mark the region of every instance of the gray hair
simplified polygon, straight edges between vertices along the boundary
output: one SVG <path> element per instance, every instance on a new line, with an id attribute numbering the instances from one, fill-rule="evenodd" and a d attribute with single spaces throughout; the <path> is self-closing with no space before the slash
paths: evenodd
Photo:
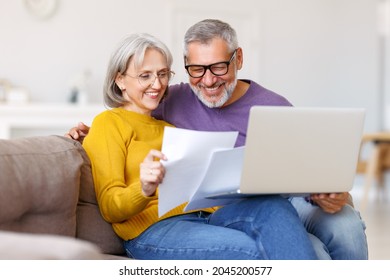
<path id="1" fill-rule="evenodd" d="M 173 60 L 171 52 L 165 44 L 154 36 L 144 33 L 136 33 L 138 34 L 133 34 L 123 40 L 118 47 L 113 53 L 109 62 L 106 76 L 103 88 L 104 101 L 107 106 L 113 108 L 120 107 L 126 103 L 121 90 L 117 85 L 115 81 L 118 73 L 124 74 L 127 70 L 130 60 L 134 59 L 135 68 L 141 67 L 147 49 L 154 49 L 160 52 L 165 58 L 169 69 L 171 68 Z"/>
<path id="2" fill-rule="evenodd" d="M 188 29 L 185 35 L 184 40 L 184 58 L 188 57 L 188 45 L 194 42 L 198 42 L 202 44 L 209 44 L 212 40 L 216 38 L 220 38 L 227 42 L 230 51 L 232 52 L 238 48 L 238 41 L 236 32 L 229 24 L 219 20 L 215 19 L 205 19 L 195 24 Z"/>

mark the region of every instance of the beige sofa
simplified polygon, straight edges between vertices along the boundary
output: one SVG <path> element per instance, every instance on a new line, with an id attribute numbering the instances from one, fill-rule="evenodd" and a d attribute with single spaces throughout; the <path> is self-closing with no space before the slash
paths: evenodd
<path id="1" fill-rule="evenodd" d="M 120 238 L 113 231 L 110 224 L 104 221 L 100 214 L 95 195 L 89 160 L 81 145 L 77 142 L 61 136 L 41 136 L 7 140 L 0 140 L 0 259 L 113 259 L 126 257 Z"/>

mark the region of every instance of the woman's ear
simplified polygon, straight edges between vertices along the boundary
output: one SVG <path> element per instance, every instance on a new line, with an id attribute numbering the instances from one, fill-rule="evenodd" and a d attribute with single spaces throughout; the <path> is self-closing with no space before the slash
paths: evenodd
<path id="1" fill-rule="evenodd" d="M 115 82 L 118 87 L 121 91 L 125 90 L 124 79 L 124 75 L 122 75 L 122 74 L 118 72 L 115 79 Z"/>

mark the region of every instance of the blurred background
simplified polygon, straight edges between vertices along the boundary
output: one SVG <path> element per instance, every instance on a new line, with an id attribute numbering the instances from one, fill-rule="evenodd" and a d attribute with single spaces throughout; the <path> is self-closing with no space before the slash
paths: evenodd
<path id="1" fill-rule="evenodd" d="M 94 116 L 103 109 L 102 87 L 107 64 L 111 53 L 120 41 L 130 33 L 139 32 L 151 33 L 165 41 L 174 55 L 175 82 L 186 81 L 187 77 L 183 67 L 182 40 L 187 27 L 204 18 L 218 18 L 228 22 L 236 29 L 240 44 L 244 52 L 244 66 L 238 77 L 252 79 L 286 97 L 296 106 L 362 107 L 366 109 L 365 133 L 385 132 L 390 129 L 390 0 L 203 0 L 193 1 L 171 0 L 150 0 L 146 1 L 118 0 L 0 0 L 0 138 L 11 138 L 40 134 L 63 134 L 80 120 L 89 124 Z M 378 243 L 378 253 L 374 251 L 373 258 L 390 258 L 390 244 L 387 240 L 390 230 L 387 214 L 386 194 L 381 193 L 379 201 L 373 187 L 370 196 L 370 203 L 364 213 L 369 221 L 369 212 L 376 218 L 380 212 L 384 215 L 376 224 L 381 226 L 368 238 L 371 244 Z M 365 182 L 364 175 L 357 176 L 357 185 L 354 190 L 358 206 Z M 376 225 L 368 221 L 373 229 Z M 370 155 L 369 149 L 363 153 Z"/>
<path id="2" fill-rule="evenodd" d="M 14 91 L 14 100 L 22 99 L 20 90 L 28 92 L 28 100 L 36 102 L 68 102 L 71 98 L 73 88 L 78 82 L 86 93 L 86 99 L 91 103 L 102 102 L 102 85 L 109 56 L 121 39 L 134 32 L 148 32 L 161 38 L 171 49 L 175 57 L 174 69 L 177 73 L 175 81 L 187 81 L 183 66 L 182 51 L 182 39 L 187 28 L 199 20 L 206 18 L 219 18 L 228 22 L 236 29 L 240 43 L 244 50 L 244 66 L 239 76 L 253 79 L 265 86 L 285 96 L 296 106 L 319 106 L 362 107 L 367 108 L 366 131 L 376 131 L 389 126 L 385 117 L 390 97 L 390 87 L 389 0 L 240 0 L 200 0 L 196 1 L 162 0 L 135 1 L 131 0 L 0 0 L 0 80 L 19 89 Z"/>

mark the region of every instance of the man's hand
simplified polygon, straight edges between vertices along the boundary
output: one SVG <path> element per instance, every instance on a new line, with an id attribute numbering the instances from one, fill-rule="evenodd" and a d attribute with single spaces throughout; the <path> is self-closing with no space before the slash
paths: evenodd
<path id="1" fill-rule="evenodd" d="M 64 136 L 78 141 L 81 143 L 82 143 L 86 135 L 88 134 L 90 127 L 81 122 L 77 125 L 77 126 L 70 129 Z"/>
<path id="2" fill-rule="evenodd" d="M 311 200 L 326 212 L 332 214 L 337 212 L 341 210 L 343 206 L 347 204 L 351 204 L 353 207 L 350 194 L 347 192 L 343 192 L 345 193 L 341 193 L 319 194 L 313 194 L 310 196 Z"/>

